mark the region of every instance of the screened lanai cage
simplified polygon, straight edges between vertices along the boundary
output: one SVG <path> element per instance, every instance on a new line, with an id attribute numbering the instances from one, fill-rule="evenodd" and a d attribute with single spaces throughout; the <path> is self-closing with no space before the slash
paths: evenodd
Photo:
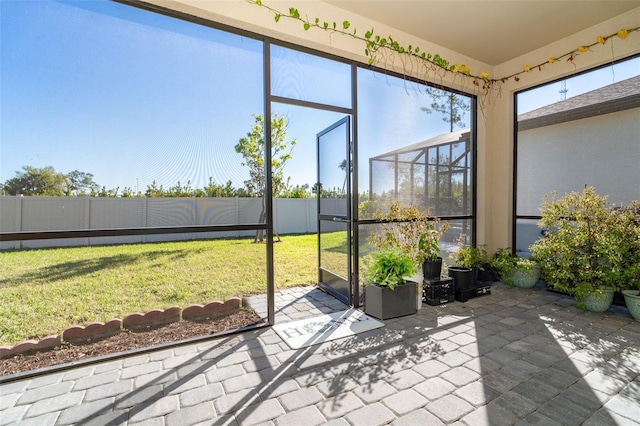
<path id="1" fill-rule="evenodd" d="M 442 217 L 471 215 L 471 176 L 472 148 L 469 128 L 458 131 L 444 134 L 398 149 L 369 158 L 369 195 L 370 199 L 378 204 L 399 200 L 404 204 L 414 204 L 436 216 Z"/>
<path id="2" fill-rule="evenodd" d="M 467 244 L 471 242 L 472 189 L 472 142 L 470 128 L 444 134 L 369 158 L 369 197 L 371 210 L 385 210 L 390 203 L 399 200 L 404 207 L 413 204 L 424 210 L 428 210 L 431 216 L 436 216 L 450 222 L 450 228 L 441 241 L 441 248 L 447 251 L 454 251 L 460 237 Z"/>

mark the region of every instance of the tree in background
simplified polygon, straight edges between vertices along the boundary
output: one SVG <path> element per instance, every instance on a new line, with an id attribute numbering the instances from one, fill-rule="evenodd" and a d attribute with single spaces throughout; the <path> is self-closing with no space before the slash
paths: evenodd
<path id="1" fill-rule="evenodd" d="M 237 191 L 233 188 L 232 181 L 229 179 L 225 185 L 219 185 L 214 182 L 211 176 L 207 185 L 203 188 L 203 192 L 205 197 L 233 197 L 237 195 Z"/>
<path id="2" fill-rule="evenodd" d="M 79 171 L 80 170 L 73 170 L 66 175 L 66 186 L 64 195 L 69 196 L 76 196 L 95 193 L 99 190 L 99 185 L 93 181 L 93 174 Z"/>
<path id="3" fill-rule="evenodd" d="M 249 179 L 244 182 L 249 195 L 262 198 L 262 210 L 260 214 L 259 223 L 264 223 L 266 214 L 266 206 L 265 189 L 266 185 L 265 160 L 265 116 L 253 114 L 255 121 L 247 135 L 239 140 L 235 147 L 236 152 L 242 155 L 244 159 L 243 165 L 249 168 Z M 287 141 L 287 134 L 288 123 L 285 117 L 275 113 L 271 121 L 271 134 L 272 156 L 271 166 L 272 178 L 272 192 L 271 196 L 276 197 L 286 192 L 289 180 L 285 178 L 284 169 L 286 164 L 292 157 L 292 151 L 298 141 L 294 139 Z M 265 240 L 261 229 L 256 235 L 256 242 Z"/>
<path id="4" fill-rule="evenodd" d="M 307 183 L 302 185 L 296 185 L 293 187 L 289 187 L 279 196 L 282 198 L 311 198 L 312 196 L 309 185 Z"/>
<path id="5" fill-rule="evenodd" d="M 231 179 L 224 185 L 215 183 L 212 177 L 209 178 L 207 185 L 202 188 L 192 188 L 190 179 L 187 181 L 186 185 L 182 185 L 180 181 L 175 185 L 166 189 L 162 185 L 158 186 L 155 180 L 149 185 L 144 193 L 139 195 L 151 198 L 184 197 L 213 197 L 217 198 L 224 197 L 247 196 L 244 190 L 238 190 L 234 188 Z"/>
<path id="6" fill-rule="evenodd" d="M 211 176 L 203 188 L 193 188 L 189 179 L 184 185 L 179 181 L 174 185 L 166 188 L 162 185 L 158 185 L 155 180 L 142 192 L 127 186 L 121 189 L 120 187 L 110 188 L 99 185 L 93 181 L 93 174 L 75 170 L 67 174 L 57 173 L 53 167 L 37 168 L 25 165 L 22 172 L 16 172 L 16 177 L 8 180 L 4 183 L 0 183 L 0 195 L 53 196 L 67 196 L 71 197 L 88 195 L 92 197 L 115 198 L 145 197 L 152 198 L 166 198 L 173 197 L 177 198 L 204 197 L 216 198 L 235 197 L 255 197 L 260 195 L 252 188 L 256 185 L 249 185 L 245 188 L 235 188 L 232 181 L 228 180 L 225 184 L 217 184 Z M 308 184 L 291 186 L 289 180 L 281 178 L 282 184 L 273 189 L 279 198 L 311 198 L 313 194 Z M 282 172 L 278 171 L 281 177 Z"/>
<path id="7" fill-rule="evenodd" d="M 441 113 L 443 121 L 450 124 L 450 132 L 453 132 L 454 126 L 458 126 L 460 129 L 466 127 L 466 123 L 463 120 L 464 113 L 470 111 L 470 105 L 469 98 L 452 92 L 428 87 L 426 90 L 427 94 L 431 96 L 433 101 L 430 108 L 422 107 L 421 110 L 430 114 L 434 112 Z"/>
<path id="8" fill-rule="evenodd" d="M 4 194 L 9 195 L 44 196 L 60 196 L 64 195 L 68 185 L 66 176 L 62 173 L 57 173 L 53 167 L 38 168 L 29 166 L 23 166 L 23 171 L 16 171 L 16 176 L 6 181 L 2 188 Z"/>
<path id="9" fill-rule="evenodd" d="M 56 172 L 53 166 L 49 166 L 41 168 L 29 166 L 23 166 L 22 171 L 17 171 L 15 177 L 8 180 L 0 186 L 4 195 L 47 196 L 70 196 L 93 195 L 99 190 L 99 186 L 93 181 L 93 174 L 75 170 L 66 174 Z"/>
<path id="10" fill-rule="evenodd" d="M 144 194 L 146 197 L 155 198 L 163 197 L 165 192 L 165 191 L 162 185 L 158 187 L 156 182 L 157 181 L 153 180 L 152 184 L 147 186 L 147 188 Z"/>
<path id="11" fill-rule="evenodd" d="M 103 186 L 98 190 L 92 192 L 91 196 L 95 197 L 114 198 L 133 196 L 125 191 L 126 190 L 130 191 L 130 188 L 126 188 L 120 194 L 120 187 L 109 189 L 105 187 L 107 186 Z"/>

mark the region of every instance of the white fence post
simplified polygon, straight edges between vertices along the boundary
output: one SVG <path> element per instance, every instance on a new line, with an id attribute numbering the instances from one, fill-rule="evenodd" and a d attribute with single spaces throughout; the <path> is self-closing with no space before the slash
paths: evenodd
<path id="1" fill-rule="evenodd" d="M 18 228 L 21 233 L 23 230 L 23 195 L 19 194 L 19 201 L 20 202 L 16 203 L 17 207 Z M 19 243 L 19 249 L 23 249 L 23 243 L 21 240 Z"/>
<path id="2" fill-rule="evenodd" d="M 149 198 L 144 196 L 144 200 L 142 206 L 142 223 L 145 228 L 148 226 L 148 202 Z M 145 243 L 147 242 L 147 235 L 143 235 L 142 238 L 142 242 Z"/>
<path id="3" fill-rule="evenodd" d="M 85 211 L 85 229 L 92 229 L 91 226 L 91 197 L 89 196 L 85 196 L 85 201 L 84 205 Z M 87 246 L 91 245 L 91 239 L 87 237 L 88 238 L 85 238 L 86 243 L 84 244 Z"/>
<path id="4" fill-rule="evenodd" d="M 19 201 L 16 203 L 18 228 L 19 232 L 23 232 L 23 223 L 22 206 L 23 196 L 21 193 L 18 197 L 17 195 Z"/>

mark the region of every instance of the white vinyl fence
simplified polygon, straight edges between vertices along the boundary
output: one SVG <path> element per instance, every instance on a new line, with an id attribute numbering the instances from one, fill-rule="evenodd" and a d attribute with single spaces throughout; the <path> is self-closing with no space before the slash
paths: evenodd
<path id="1" fill-rule="evenodd" d="M 261 198 L 129 198 L 0 196 L 0 232 L 55 231 L 97 229 L 213 225 L 239 225 L 258 223 L 261 210 Z M 256 231 L 219 232 L 106 237 L 78 238 L 0 242 L 0 249 L 60 247 L 149 242 L 253 236 Z M 274 223 L 278 234 L 317 233 L 317 199 L 274 199 Z M 324 202 L 335 203 L 336 211 L 344 200 L 337 199 Z"/>

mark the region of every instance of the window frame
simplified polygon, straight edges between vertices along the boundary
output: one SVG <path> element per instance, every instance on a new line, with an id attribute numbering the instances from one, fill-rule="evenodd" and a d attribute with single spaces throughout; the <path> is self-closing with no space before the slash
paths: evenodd
<path id="1" fill-rule="evenodd" d="M 518 134 L 520 130 L 518 124 L 518 95 L 524 93 L 546 86 L 560 82 L 567 79 L 583 75 L 622 63 L 631 60 L 640 58 L 640 54 L 635 54 L 622 58 L 566 76 L 553 79 L 522 90 L 514 92 L 513 97 L 513 142 L 513 157 L 512 192 L 512 225 L 511 250 L 515 253 L 517 242 L 517 226 L 518 220 L 541 220 L 543 216 L 537 215 L 522 215 L 518 214 L 518 163 Z M 615 111 L 607 109 L 598 115 L 602 115 Z M 591 114 L 589 117 L 596 116 Z"/>

